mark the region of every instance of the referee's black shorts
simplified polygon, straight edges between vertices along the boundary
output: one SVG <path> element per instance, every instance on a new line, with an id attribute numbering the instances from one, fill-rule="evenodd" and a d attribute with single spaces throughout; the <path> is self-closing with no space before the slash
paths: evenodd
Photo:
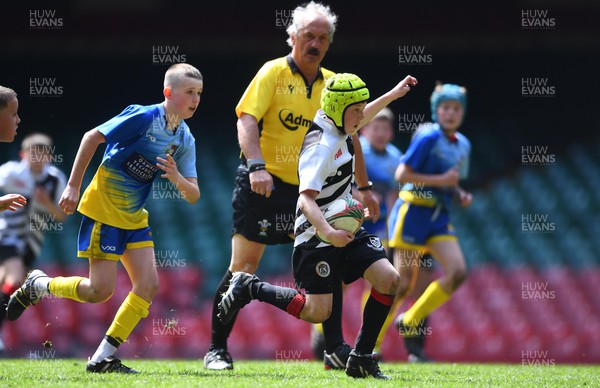
<path id="1" fill-rule="evenodd" d="M 233 227 L 232 234 L 240 234 L 249 240 L 263 244 L 270 245 L 289 243 L 293 241 L 294 228 L 295 212 L 298 196 L 298 186 L 286 183 L 272 174 L 274 188 L 269 198 L 251 191 L 248 170 L 242 163 L 238 168 L 236 174 L 232 199 L 233 213 Z"/>

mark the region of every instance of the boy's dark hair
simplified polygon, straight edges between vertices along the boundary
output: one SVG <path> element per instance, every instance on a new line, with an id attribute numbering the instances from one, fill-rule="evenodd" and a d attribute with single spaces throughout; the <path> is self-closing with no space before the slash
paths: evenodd
<path id="1" fill-rule="evenodd" d="M 17 95 L 15 91 L 7 87 L 1 86 L 0 84 L 0 109 L 3 109 L 7 107 L 10 100 L 17 97 Z"/>

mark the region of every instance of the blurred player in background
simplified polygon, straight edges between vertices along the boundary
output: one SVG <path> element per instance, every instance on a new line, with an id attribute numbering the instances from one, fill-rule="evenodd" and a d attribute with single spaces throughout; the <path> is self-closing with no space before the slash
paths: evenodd
<path id="1" fill-rule="evenodd" d="M 188 64 L 175 64 L 167 70 L 164 80 L 164 102 L 150 106 L 131 105 L 115 117 L 85 134 L 77 154 L 70 178 L 60 200 L 60 206 L 67 215 L 75 211 L 84 174 L 99 144 L 107 143 L 102 163 L 92 181 L 85 191 L 77 209 L 83 214 L 78 241 L 78 256 L 89 259 L 89 278 L 76 276 L 51 278 L 39 270 L 31 271 L 23 285 L 11 296 L 7 309 L 8 320 L 17 320 L 28 306 L 37 304 L 45 295 L 71 299 L 80 302 L 103 303 L 111 297 L 115 288 L 118 260 L 125 266 L 133 287 L 117 312 L 114 320 L 93 356 L 88 360 L 86 371 L 91 372 L 138 373 L 134 369 L 124 366 L 119 359 L 114 357 L 118 347 L 125 341 L 141 319 L 147 317 L 152 300 L 158 291 L 158 279 L 151 231 L 148 225 L 148 212 L 143 208 L 156 177 L 167 178 L 190 204 L 194 203 L 201 197 L 197 182 L 195 140 L 184 120 L 192 117 L 198 107 L 203 87 L 203 77 L 196 68 Z"/>
<path id="2" fill-rule="evenodd" d="M 463 207 L 471 206 L 472 195 L 459 187 L 459 179 L 467 178 L 471 145 L 465 136 L 458 132 L 466 109 L 467 100 L 465 88 L 451 84 L 438 84 L 431 96 L 431 106 L 433 125 L 416 133 L 396 172 L 396 179 L 404 184 L 390 218 L 390 246 L 394 248 L 394 260 L 401 277 L 397 298 L 402 299 L 410 292 L 415 280 L 419 264 L 423 263 L 425 253 L 429 252 L 445 271 L 439 279 L 431 283 L 409 310 L 399 315 L 396 322 L 401 334 L 406 337 L 419 336 L 419 325 L 429 314 L 447 301 L 465 279 L 467 271 L 464 257 L 453 228 L 449 220 L 449 206 L 454 199 Z"/>
<path id="3" fill-rule="evenodd" d="M 311 2 L 295 9 L 292 15 L 292 21 L 287 30 L 289 36 L 288 43 L 293 49 L 290 55 L 266 62 L 247 88 L 236 108 L 238 135 L 241 151 L 241 164 L 237 170 L 232 201 L 233 209 L 232 253 L 230 264 L 215 293 L 212 315 L 212 330 L 210 347 L 204 358 L 204 368 L 214 370 L 233 369 L 233 361 L 227 349 L 227 341 L 235 322 L 235 316 L 225 325 L 217 317 L 219 303 L 232 278 L 232 273 L 240 271 L 255 274 L 266 246 L 292 242 L 294 237 L 295 208 L 298 197 L 298 157 L 304 137 L 319 107 L 321 94 L 326 80 L 334 74 L 320 65 L 333 39 L 337 18 L 328 7 L 318 3 Z M 333 292 L 334 296 L 333 312 L 330 319 L 323 324 L 328 355 L 336 354 L 334 358 L 325 356 L 325 364 L 332 368 L 343 369 L 351 349 L 344 341 L 342 331 L 342 287 L 340 279 Z M 359 186 L 369 187 L 360 142 L 355 134 L 354 141 L 356 152 L 356 181 Z M 371 190 L 361 191 L 361 200 L 376 220 L 380 214 L 378 204 Z"/>
<path id="4" fill-rule="evenodd" d="M 10 142 L 14 141 L 17 128 L 21 120 L 18 114 L 18 100 L 16 92 L 9 88 L 0 85 L 0 142 Z M 0 196 L 0 211 L 8 210 L 15 211 L 23 207 L 26 202 L 26 198 L 19 194 L 11 194 L 13 193 Z"/>
<path id="5" fill-rule="evenodd" d="M 40 251 L 43 244 L 44 232 L 55 229 L 54 225 L 65 220 L 66 216 L 58 206 L 60 195 L 65 188 L 66 178 L 64 173 L 50 163 L 54 160 L 52 139 L 44 134 L 36 133 L 26 136 L 21 145 L 20 161 L 11 161 L 0 166 L 0 191 L 17 193 L 27 198 L 27 205 L 14 212 L 6 212 L 0 213 L 0 298 L 2 309 L 0 316 L 0 330 L 5 317 L 5 311 L 10 295 L 18 289 L 26 277 L 26 270 L 30 268 Z M 0 350 L 4 347 L 0 337 Z"/>
<path id="6" fill-rule="evenodd" d="M 402 152 L 391 143 L 394 137 L 395 118 L 393 113 L 387 106 L 375 116 L 373 120 L 360 130 L 360 138 L 365 160 L 368 175 L 373 184 L 373 190 L 380 203 L 380 219 L 375 223 L 368 222 L 364 223 L 365 230 L 378 236 L 386 249 L 389 259 L 393 263 L 393 249 L 388 247 L 388 228 L 387 223 L 390 212 L 398 198 L 398 184 L 394 176 L 397 168 L 401 162 Z M 421 264 L 410 297 L 418 297 L 424 292 L 425 288 L 432 280 L 432 258 L 427 253 L 421 262 L 415 264 Z M 420 335 L 406 338 L 405 343 L 411 361 L 426 361 L 423 351 L 425 336 L 420 329 Z M 399 297 L 393 305 L 378 337 L 375 347 L 375 352 L 381 357 L 381 346 L 387 330 L 395 317 L 402 301 Z M 363 294 L 363 306 L 368 299 L 370 292 L 370 287 Z M 420 324 L 425 328 L 427 324 L 425 318 Z M 400 275 L 408 275 L 404 273 Z"/>
<path id="7" fill-rule="evenodd" d="M 425 291 L 429 284 L 434 281 L 434 260 L 428 252 L 426 252 L 415 256 L 407 258 L 403 258 L 396 263 L 396 267 L 401 275 L 407 279 L 410 279 L 410 291 L 404 301 L 410 305 L 416 301 Z M 429 318 L 427 317 L 417 323 L 417 327 L 412 332 L 410 336 L 404 336 L 404 345 L 408 355 L 408 362 L 432 362 L 431 358 L 427 356 L 424 350 L 426 340 L 430 334 L 428 323 Z M 403 302 L 403 298 L 397 298 L 388 318 L 385 323 L 377 343 L 378 347 L 383 342 L 383 338 L 386 330 L 392 322 Z M 413 134 L 413 137 L 422 130 L 431 129 L 434 123 L 423 123 L 418 126 Z M 394 208 L 390 213 L 396 215 L 401 202 L 397 197 L 395 205 L 399 206 Z M 389 248 L 392 260 L 393 262 L 393 248 Z M 400 331 L 399 323 L 396 319 L 396 329 Z M 400 188 L 404 184 L 400 182 Z"/>
<path id="8" fill-rule="evenodd" d="M 360 140 L 363 151 L 367 172 L 373 186 L 373 192 L 380 205 L 380 218 L 375 222 L 368 222 L 364 224 L 365 230 L 378 236 L 386 248 L 388 244 L 387 222 L 388 212 L 393 206 L 398 196 L 398 183 L 394 178 L 394 174 L 400 162 L 402 155 L 401 151 L 391 143 L 394 137 L 394 113 L 387 107 L 381 111 L 366 125 L 360 131 Z"/>
<path id="9" fill-rule="evenodd" d="M 333 291 L 342 277 L 344 283 L 349 284 L 362 277 L 372 285 L 371 293 L 363 313 L 362 325 L 354 348 L 350 353 L 345 369 L 347 375 L 358 378 L 371 376 L 380 379 L 388 379 L 380 370 L 372 354 L 376 339 L 394 301 L 399 275 L 389 261 L 379 238 L 361 228 L 354 234 L 345 230 L 334 229 L 327 221 L 322 213 L 328 205 L 337 200 L 350 198 L 354 172 L 354 150 L 352 136 L 379 111 L 391 102 L 404 96 L 418 81 L 409 75 L 387 93 L 367 104 L 370 94 L 364 82 L 357 75 L 342 73 L 328 79 L 321 97 L 321 109 L 317 113 L 304 139 L 299 159 L 299 197 L 297 201 L 297 218 L 295 222 L 295 239 L 292 259 L 294 276 L 298 289 L 304 289 L 306 295 L 295 289 L 276 286 L 263 282 L 255 275 L 244 272 L 235 272 L 228 288 L 219 305 L 220 318 L 225 324 L 253 299 L 268 303 L 298 318 L 311 322 L 323 322 L 330 317 L 334 298 Z M 324 236 L 325 241 L 317 237 L 316 229 Z"/>
<path id="10" fill-rule="evenodd" d="M 365 222 L 363 226 L 366 231 L 379 237 L 386 251 L 388 258 L 392 258 L 388 246 L 388 236 L 387 225 L 388 215 L 398 197 L 398 182 L 394 179 L 394 174 L 400 162 L 403 153 L 391 143 L 394 137 L 395 118 L 393 112 L 387 107 L 381 111 L 366 125 L 360 131 L 360 139 L 364 155 L 368 175 L 373 185 L 373 191 L 380 204 L 380 218 L 375 222 Z M 377 339 L 374 351 L 381 358 L 381 345 L 387 329 L 393 320 L 399 307 L 399 303 L 394 303 Z M 363 293 L 363 307 L 369 298 L 371 290 L 368 286 Z M 355 188 L 354 194 L 358 193 Z"/>

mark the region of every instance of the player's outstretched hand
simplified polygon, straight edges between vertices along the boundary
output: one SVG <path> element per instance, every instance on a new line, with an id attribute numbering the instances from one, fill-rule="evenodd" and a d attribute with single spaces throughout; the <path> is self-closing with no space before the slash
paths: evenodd
<path id="1" fill-rule="evenodd" d="M 249 174 L 249 178 L 252 192 L 260 195 L 264 195 L 268 198 L 270 197 L 273 187 L 273 180 L 271 175 L 268 171 L 264 170 L 259 170 L 253 172 Z"/>
<path id="2" fill-rule="evenodd" d="M 400 98 L 407 94 L 410 90 L 411 86 L 415 86 L 419 83 L 416 78 L 408 75 L 390 91 L 394 99 Z"/>
<path id="3" fill-rule="evenodd" d="M 67 185 L 59 201 L 59 206 L 62 211 L 67 215 L 71 215 L 75 211 L 79 198 L 79 188 L 73 186 Z"/>
<path id="4" fill-rule="evenodd" d="M 334 230 L 328 234 L 330 235 L 325 236 L 328 241 L 335 247 L 343 247 L 350 243 L 354 239 L 354 235 L 350 232 L 344 230 L 340 230 L 332 229 Z"/>
<path id="5" fill-rule="evenodd" d="M 169 154 L 167 154 L 165 159 L 158 157 L 156 158 L 159 163 L 155 163 L 157 167 L 165 172 L 160 177 L 169 179 L 172 183 L 177 183 L 177 179 L 179 178 L 179 172 L 177 168 L 177 165 L 173 157 Z"/>
<path id="6" fill-rule="evenodd" d="M 8 210 L 15 211 L 23 207 L 27 202 L 26 198 L 19 194 L 8 194 L 0 197 L 0 211 Z"/>

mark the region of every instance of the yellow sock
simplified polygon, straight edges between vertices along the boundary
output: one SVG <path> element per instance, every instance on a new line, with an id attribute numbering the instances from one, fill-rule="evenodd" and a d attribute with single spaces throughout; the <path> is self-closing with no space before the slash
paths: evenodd
<path id="1" fill-rule="evenodd" d="M 86 278 L 75 276 L 70 277 L 56 277 L 51 280 L 48 285 L 48 289 L 52 295 L 61 298 L 66 298 L 74 300 L 80 302 L 84 302 L 79 296 L 77 290 L 79 283 Z"/>
<path id="2" fill-rule="evenodd" d="M 148 316 L 150 303 L 130 292 L 118 310 L 114 319 L 106 334 L 108 336 L 114 339 L 120 344 L 124 342 L 141 319 Z"/>
<path id="3" fill-rule="evenodd" d="M 429 315 L 433 311 L 442 305 L 450 298 L 451 294 L 446 293 L 440 286 L 438 282 L 434 280 L 414 304 L 405 314 L 402 321 L 406 325 L 410 327 L 416 327 L 420 321 Z"/>

